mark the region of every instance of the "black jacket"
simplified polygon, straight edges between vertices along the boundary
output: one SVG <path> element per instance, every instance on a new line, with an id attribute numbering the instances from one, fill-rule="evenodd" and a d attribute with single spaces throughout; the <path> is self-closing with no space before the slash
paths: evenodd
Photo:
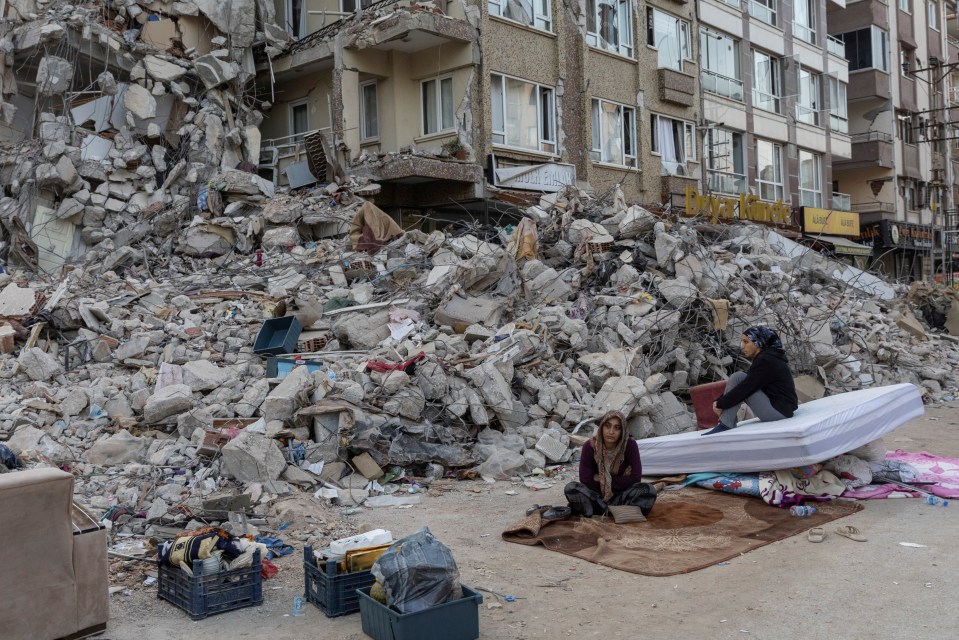
<path id="1" fill-rule="evenodd" d="M 768 397 L 772 406 L 785 417 L 792 417 L 798 405 L 794 382 L 785 353 L 782 349 L 770 348 L 761 350 L 757 355 L 746 373 L 746 378 L 737 386 L 717 399 L 716 404 L 720 409 L 727 409 L 742 402 L 756 391 L 763 391 Z"/>

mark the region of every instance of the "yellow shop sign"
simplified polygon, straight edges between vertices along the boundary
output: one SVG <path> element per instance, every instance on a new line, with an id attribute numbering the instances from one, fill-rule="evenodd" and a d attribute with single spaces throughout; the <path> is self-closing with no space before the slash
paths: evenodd
<path id="1" fill-rule="evenodd" d="M 810 207 L 802 207 L 803 232 L 809 234 L 819 233 L 833 235 L 858 236 L 860 232 L 859 214 L 854 212 L 836 211 Z"/>
<path id="2" fill-rule="evenodd" d="M 708 215 L 710 222 L 714 223 L 720 220 L 745 220 L 777 224 L 789 224 L 791 220 L 791 207 L 780 201 L 773 203 L 763 201 L 756 195 L 744 194 L 734 197 L 701 194 L 694 188 L 688 186 L 686 190 L 685 207 L 687 216 Z"/>

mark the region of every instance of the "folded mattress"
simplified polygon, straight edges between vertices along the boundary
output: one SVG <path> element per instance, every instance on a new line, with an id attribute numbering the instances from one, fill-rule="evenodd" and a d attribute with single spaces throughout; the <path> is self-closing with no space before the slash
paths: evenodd
<path id="1" fill-rule="evenodd" d="M 741 422 L 737 428 L 716 434 L 703 436 L 704 430 L 646 439 L 638 441 L 644 475 L 664 475 L 701 472 L 751 472 L 783 469 L 821 462 L 871 442 L 924 413 L 920 391 L 913 384 L 897 384 L 834 395 L 800 405 L 792 418 L 771 422 L 761 422 L 756 419 Z"/>

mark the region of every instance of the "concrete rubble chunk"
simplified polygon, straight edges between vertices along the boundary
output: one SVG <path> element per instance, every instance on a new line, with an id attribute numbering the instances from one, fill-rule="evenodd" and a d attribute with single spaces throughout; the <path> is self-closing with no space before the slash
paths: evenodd
<path id="1" fill-rule="evenodd" d="M 61 374 L 63 370 L 62 364 L 41 349 L 36 347 L 31 347 L 22 351 L 17 360 L 20 367 L 32 381 L 47 381 Z"/>
<path id="2" fill-rule="evenodd" d="M 229 476 L 241 482 L 266 482 L 278 480 L 285 469 L 287 465 L 285 458 L 274 440 L 263 434 L 252 431 L 244 430 L 221 449 L 224 469 Z"/>
<path id="3" fill-rule="evenodd" d="M 72 62 L 63 58 L 48 55 L 41 59 L 38 66 L 36 80 L 37 90 L 40 95 L 47 96 L 59 95 L 68 91 L 72 85 L 74 70 Z"/>
<path id="4" fill-rule="evenodd" d="M 123 97 L 124 107 L 131 113 L 142 120 L 144 120 L 156 117 L 157 111 L 157 102 L 154 96 L 145 88 L 136 84 L 128 85 Z"/>
<path id="5" fill-rule="evenodd" d="M 644 383 L 641 379 L 631 376 L 623 376 L 619 377 L 611 377 L 605 382 L 593 401 L 590 414 L 599 417 L 611 410 L 616 410 L 622 413 L 628 418 L 636 407 L 639 399 L 646 394 L 646 388 Z"/>
<path id="6" fill-rule="evenodd" d="M 138 460 L 147 445 L 142 438 L 134 436 L 126 430 L 120 430 L 118 433 L 98 441 L 86 452 L 86 461 L 92 464 L 102 466 L 108 466 L 123 465 Z"/>
<path id="7" fill-rule="evenodd" d="M 184 384 L 190 387 L 192 391 L 210 391 L 225 385 L 234 377 L 233 371 L 226 367 L 221 368 L 207 360 L 199 360 L 186 363 L 182 366 Z"/>
<path id="8" fill-rule="evenodd" d="M 194 403 L 191 388 L 184 384 L 174 384 L 162 388 L 148 398 L 143 411 L 144 421 L 148 423 L 156 423 L 191 409 Z"/>

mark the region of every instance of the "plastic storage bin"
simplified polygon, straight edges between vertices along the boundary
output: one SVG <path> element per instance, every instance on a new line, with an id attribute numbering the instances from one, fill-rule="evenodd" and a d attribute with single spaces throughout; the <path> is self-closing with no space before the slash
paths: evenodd
<path id="1" fill-rule="evenodd" d="M 370 571 L 337 574 L 336 560 L 321 560 L 324 564 L 318 567 L 312 547 L 306 546 L 304 550 L 304 569 L 305 593 L 307 600 L 321 609 L 327 617 L 333 618 L 355 612 L 360 609 L 357 589 L 369 588 L 376 580 Z"/>
<path id="2" fill-rule="evenodd" d="M 191 577 L 179 568 L 161 562 L 158 567 L 158 598 L 166 600 L 187 612 L 193 620 L 200 620 L 209 616 L 233 610 L 263 604 L 260 554 L 256 552 L 251 567 L 220 572 L 207 575 L 195 575 Z M 194 567 L 194 571 L 202 570 L 199 561 Z"/>
<path id="3" fill-rule="evenodd" d="M 298 339 L 302 331 L 302 327 L 298 319 L 294 316 L 285 316 L 278 318 L 273 318 L 264 322 L 254 342 L 253 353 L 260 355 L 277 355 L 295 352 Z"/>
<path id="4" fill-rule="evenodd" d="M 376 640 L 475 640 L 479 635 L 479 619 L 478 608 L 484 597 L 465 585 L 461 584 L 463 595 L 461 599 L 452 601 L 413 613 L 401 614 L 369 597 L 369 587 L 358 590 L 362 632 Z"/>

